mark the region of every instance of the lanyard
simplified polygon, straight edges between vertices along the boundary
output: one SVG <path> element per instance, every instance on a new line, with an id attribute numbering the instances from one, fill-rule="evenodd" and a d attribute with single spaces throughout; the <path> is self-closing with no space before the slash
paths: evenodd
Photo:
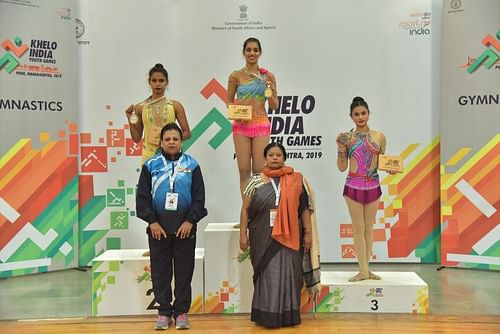
<path id="1" fill-rule="evenodd" d="M 271 178 L 271 182 L 274 189 L 276 199 L 275 200 L 275 205 L 277 208 L 279 203 L 280 197 L 281 185 L 280 183 L 277 187 L 273 178 Z"/>
<path id="2" fill-rule="evenodd" d="M 169 180 L 170 186 L 170 192 L 173 193 L 174 191 L 174 182 L 178 172 L 179 171 L 181 167 L 181 163 L 184 156 L 183 154 L 178 161 L 177 165 L 174 168 L 172 175 L 171 175 Z M 168 172 L 168 167 L 167 162 L 164 156 L 162 154 L 161 156 L 167 172 Z"/>

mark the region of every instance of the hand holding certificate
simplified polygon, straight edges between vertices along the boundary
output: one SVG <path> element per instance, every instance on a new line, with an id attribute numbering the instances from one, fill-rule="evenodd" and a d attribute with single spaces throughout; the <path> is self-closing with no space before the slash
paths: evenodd
<path id="1" fill-rule="evenodd" d="M 378 157 L 378 169 L 389 172 L 390 173 L 399 173 L 403 172 L 403 159 L 399 156 L 392 156 L 381 154 Z"/>

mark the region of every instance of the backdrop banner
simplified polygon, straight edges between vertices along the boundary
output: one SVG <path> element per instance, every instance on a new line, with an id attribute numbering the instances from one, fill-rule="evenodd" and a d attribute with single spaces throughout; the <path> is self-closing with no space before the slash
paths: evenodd
<path id="1" fill-rule="evenodd" d="M 74 29 L 76 2 L 61 0 L 48 1 L 30 0 L 0 1 L 0 222 L 0 277 L 76 267 L 78 263 L 78 148 L 70 145 L 70 138 L 77 135 L 77 48 Z"/>
<path id="2" fill-rule="evenodd" d="M 316 191 L 318 221 L 321 238 L 321 261 L 326 262 L 354 262 L 355 258 L 350 220 L 342 192 L 346 174 L 337 171 L 335 136 L 354 127 L 348 109 L 354 96 L 363 96 L 370 107 L 370 127 L 386 134 L 388 155 L 401 155 L 404 160 L 404 172 L 393 176 L 381 172 L 382 195 L 375 225 L 373 262 L 439 262 L 440 230 L 440 188 L 439 87 L 442 2 L 437 0 L 329 1 L 244 0 L 238 3 L 228 0 L 206 2 L 165 0 L 151 1 L 145 7 L 132 0 L 80 1 L 0 1 L 2 34 L 1 99 L 0 264 L 2 277 L 52 269 L 56 261 L 72 267 L 78 254 L 78 265 L 88 265 L 95 256 L 108 249 L 147 248 L 146 223 L 138 219 L 135 212 L 135 191 L 141 164 L 141 145 L 132 141 L 124 111 L 130 105 L 149 97 L 148 72 L 156 63 L 162 63 L 170 74 L 166 96 L 183 103 L 192 131 L 192 138 L 184 143 L 184 149 L 200 162 L 206 185 L 206 204 L 209 214 L 198 226 L 197 247 L 204 247 L 204 229 L 208 223 L 238 223 L 241 204 L 238 176 L 230 123 L 226 115 L 226 90 L 229 73 L 244 66 L 243 43 L 247 37 L 258 37 L 263 45 L 259 65 L 275 73 L 280 104 L 278 110 L 268 112 L 272 129 L 271 140 L 282 143 L 288 151 L 287 164 L 302 172 Z"/>
<path id="3" fill-rule="evenodd" d="M 499 158 L 500 154 L 499 135 L 500 115 L 499 111 L 500 91 L 500 2 L 493 0 L 479 1 L 464 0 L 460 1 L 446 1 L 443 10 L 443 37 L 441 65 L 441 218 L 441 263 L 445 266 L 452 266 L 500 270 L 500 217 L 498 209 L 500 202 L 500 189 Z"/>
<path id="4" fill-rule="evenodd" d="M 198 231 L 198 248 L 204 245 L 203 230 L 209 222 L 238 222 L 241 203 L 230 121 L 226 117 L 226 90 L 229 73 L 244 66 L 243 41 L 250 36 L 260 38 L 263 54 L 258 64 L 275 73 L 280 103 L 278 111 L 269 111 L 272 128 L 271 140 L 283 143 L 289 153 L 287 163 L 304 174 L 316 190 L 322 261 L 354 262 L 352 230 L 342 191 L 346 175 L 336 170 L 336 134 L 354 127 L 349 115 L 349 105 L 355 96 L 364 96 L 370 107 L 370 126 L 387 134 L 387 154 L 403 155 L 406 168 L 403 174 L 392 176 L 381 173 L 383 192 L 375 228 L 374 262 L 437 262 L 439 242 L 439 65 L 441 1 L 324 1 L 318 0 L 289 2 L 285 0 L 267 1 L 155 1 L 147 6 L 138 6 L 136 1 L 110 0 L 106 1 L 81 1 L 78 19 L 78 44 L 82 68 L 80 109 L 81 151 L 80 170 L 85 181 L 80 186 L 81 215 L 80 228 L 84 233 L 80 264 L 86 263 L 106 248 L 146 248 L 145 223 L 135 217 L 135 188 L 139 175 L 141 147 L 131 141 L 124 111 L 130 104 L 144 100 L 151 93 L 147 81 L 148 70 L 161 62 L 170 74 L 166 95 L 184 104 L 193 135 L 183 148 L 199 160 L 206 182 L 208 217 L 201 222 Z"/>

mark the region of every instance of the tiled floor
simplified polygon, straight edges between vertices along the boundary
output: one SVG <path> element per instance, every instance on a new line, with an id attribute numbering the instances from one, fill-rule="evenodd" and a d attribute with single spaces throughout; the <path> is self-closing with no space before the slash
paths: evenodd
<path id="1" fill-rule="evenodd" d="M 78 317 L 91 315 L 91 269 L 85 271 L 71 270 L 4 279 L 0 279 L 0 319 L 22 319 L 45 318 Z M 459 315 L 500 315 L 500 272 L 447 268 L 437 272 L 438 265 L 418 264 L 374 264 L 370 267 L 375 271 L 414 271 L 429 285 L 430 303 L 430 312 L 434 314 Z M 323 264 L 321 270 L 338 271 L 355 271 L 358 267 L 353 264 Z"/>

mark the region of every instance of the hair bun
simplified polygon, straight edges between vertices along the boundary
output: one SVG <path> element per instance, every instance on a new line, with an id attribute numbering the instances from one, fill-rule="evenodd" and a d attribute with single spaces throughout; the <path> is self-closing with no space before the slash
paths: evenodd
<path id="1" fill-rule="evenodd" d="M 164 66 L 160 63 L 156 63 L 158 64 L 155 64 L 154 68 L 164 68 Z"/>
<path id="2" fill-rule="evenodd" d="M 358 102 L 365 102 L 363 98 L 359 96 L 355 96 L 357 97 L 354 97 L 353 101 L 352 101 L 353 103 Z"/>

